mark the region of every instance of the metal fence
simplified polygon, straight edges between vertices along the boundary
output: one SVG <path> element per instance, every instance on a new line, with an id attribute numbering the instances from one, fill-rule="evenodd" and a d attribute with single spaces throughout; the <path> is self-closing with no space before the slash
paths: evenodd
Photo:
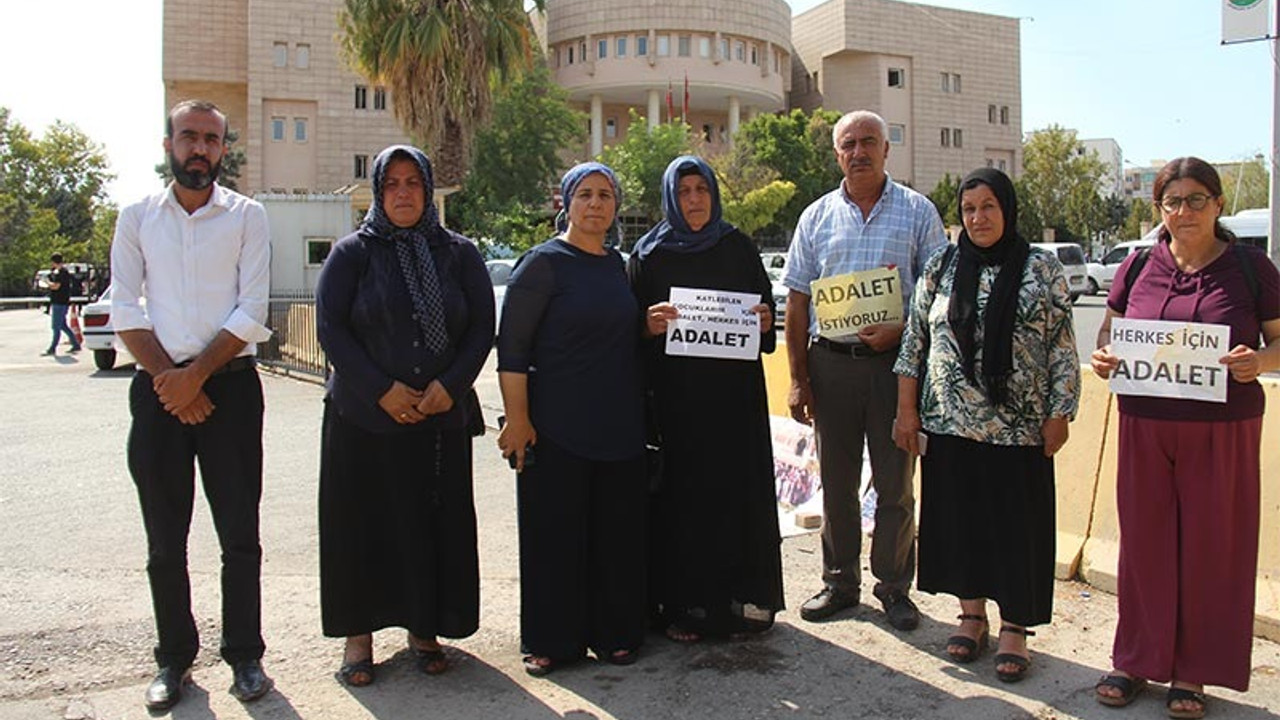
<path id="1" fill-rule="evenodd" d="M 277 292 L 270 297 L 268 320 L 268 326 L 272 331 L 272 339 L 258 347 L 258 358 L 261 363 L 275 370 L 289 374 L 294 373 L 320 379 L 327 377 L 328 365 L 326 356 L 318 341 L 316 330 L 314 294 L 309 292 L 283 293 Z"/>

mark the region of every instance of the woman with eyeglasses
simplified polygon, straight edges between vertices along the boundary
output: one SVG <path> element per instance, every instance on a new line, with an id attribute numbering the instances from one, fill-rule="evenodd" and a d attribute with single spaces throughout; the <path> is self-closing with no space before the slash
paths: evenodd
<path id="1" fill-rule="evenodd" d="M 1119 395 L 1119 446 L 1117 474 L 1117 505 L 1121 536 L 1118 580 L 1119 616 L 1113 650 L 1113 670 L 1095 685 L 1097 701 L 1115 707 L 1127 706 L 1149 681 L 1171 683 L 1165 702 L 1170 718 L 1201 718 L 1206 712 L 1205 684 L 1245 691 L 1249 683 L 1259 525 L 1260 449 L 1264 395 L 1257 379 L 1260 373 L 1280 369 L 1280 273 L 1260 249 L 1236 245 L 1236 238 L 1218 222 L 1224 204 L 1219 176 L 1211 165 L 1193 156 L 1169 161 L 1154 179 L 1154 200 L 1163 218 L 1158 240 L 1148 253 L 1134 253 L 1118 269 L 1091 364 L 1096 374 L 1107 379 L 1120 364 L 1109 343 L 1113 318 L 1199 322 L 1230 327 L 1230 343 L 1219 361 L 1229 377 L 1226 402 Z"/>

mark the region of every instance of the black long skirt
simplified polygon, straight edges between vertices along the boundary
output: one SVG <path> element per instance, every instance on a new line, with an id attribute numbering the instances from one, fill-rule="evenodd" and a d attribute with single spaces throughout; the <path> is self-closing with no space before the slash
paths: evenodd
<path id="1" fill-rule="evenodd" d="M 479 578 L 476 529 L 472 482 L 471 437 L 463 430 L 422 429 L 399 433 L 370 433 L 347 421 L 326 402 L 322 434 L 319 507 L 321 604 L 323 633 L 331 638 L 359 635 L 388 627 L 404 627 L 418 637 L 466 637 L 477 631 L 479 614 Z"/>
<path id="2" fill-rule="evenodd" d="M 1054 464 L 1040 446 L 998 446 L 953 436 L 930 434 L 926 454 L 921 460 L 921 497 L 918 549 L 918 586 L 921 591 L 952 594 L 962 599 L 988 598 L 997 602 L 1002 620 L 1024 626 L 1049 623 L 1052 611 L 1055 532 Z"/>

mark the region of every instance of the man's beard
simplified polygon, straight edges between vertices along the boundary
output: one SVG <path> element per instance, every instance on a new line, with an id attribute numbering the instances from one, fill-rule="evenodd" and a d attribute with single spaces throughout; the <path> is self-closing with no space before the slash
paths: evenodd
<path id="1" fill-rule="evenodd" d="M 192 190 L 202 190 L 208 188 L 218 177 L 221 167 L 221 161 L 215 164 L 210 164 L 207 158 L 191 158 L 187 160 L 187 165 L 198 159 L 202 160 L 211 167 L 208 171 L 200 170 L 189 170 L 180 165 L 172 152 L 169 155 L 169 165 L 176 182 L 183 187 Z"/>

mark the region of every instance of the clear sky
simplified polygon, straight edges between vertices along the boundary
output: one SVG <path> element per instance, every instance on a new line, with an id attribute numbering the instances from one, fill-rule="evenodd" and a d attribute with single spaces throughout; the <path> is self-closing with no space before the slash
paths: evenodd
<path id="1" fill-rule="evenodd" d="M 1272 53 L 1266 42 L 1220 47 L 1220 3 L 1211 0 L 934 0 L 929 4 L 1022 18 L 1022 74 L 1024 131 L 1056 124 L 1079 130 L 1081 137 L 1110 137 L 1118 140 L 1127 161 L 1141 164 L 1193 153 L 1218 162 L 1269 152 L 1272 109 Z M 9 108 L 15 118 L 39 134 L 55 118 L 72 123 L 105 146 L 117 179 L 109 188 L 112 198 L 123 205 L 160 187 L 152 167 L 162 160 L 163 110 L 161 70 L 161 0 L 41 0 L 4 3 L 2 14 L 7 33 L 0 45 L 0 105 Z M 814 7 L 819 0 L 790 0 L 796 13 Z"/>

